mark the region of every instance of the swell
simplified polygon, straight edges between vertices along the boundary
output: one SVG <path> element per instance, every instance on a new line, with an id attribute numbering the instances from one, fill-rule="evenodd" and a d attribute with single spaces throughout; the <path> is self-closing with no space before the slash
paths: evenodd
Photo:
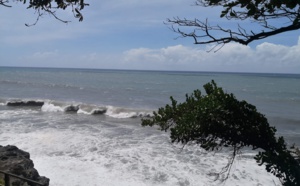
<path id="1" fill-rule="evenodd" d="M 26 100 L 20 99 L 22 100 L 0 100 L 0 105 L 5 106 L 9 108 L 34 108 L 38 109 L 43 112 L 51 112 L 53 113 L 58 112 L 71 113 L 91 115 L 104 115 L 115 118 L 139 118 L 148 117 L 152 116 L 152 111 L 148 110 L 136 109 L 122 107 L 108 106 L 110 105 L 103 106 L 95 105 L 80 103 L 70 103 L 51 100 Z"/>
<path id="2" fill-rule="evenodd" d="M 77 89 L 81 90 L 85 88 L 78 86 L 70 84 L 65 84 L 51 83 L 35 82 L 20 81 L 14 80 L 0 80 L 0 84 L 9 84 L 14 85 L 35 86 L 42 87 L 59 88 L 66 88 Z"/>

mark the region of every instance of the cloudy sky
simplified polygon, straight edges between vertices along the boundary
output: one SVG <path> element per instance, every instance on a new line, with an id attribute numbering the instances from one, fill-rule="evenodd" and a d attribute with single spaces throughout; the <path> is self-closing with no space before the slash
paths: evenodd
<path id="1" fill-rule="evenodd" d="M 43 16 L 36 26 L 26 27 L 25 23 L 35 23 L 36 15 L 33 10 L 27 10 L 25 5 L 21 3 L 11 2 L 12 8 L 0 7 L 1 14 L 0 19 L 0 66 L 47 67 L 118 69 L 161 70 L 211 71 L 240 72 L 300 73 L 300 31 L 286 33 L 252 43 L 249 47 L 233 43 L 226 45 L 217 52 L 206 52 L 213 46 L 206 46 L 194 45 L 192 39 L 186 38 L 180 38 L 164 24 L 167 18 L 177 17 L 186 18 L 198 18 L 202 20 L 208 20 L 229 28 L 235 26 L 234 23 L 219 19 L 220 9 L 205 8 L 193 6 L 194 0 L 116 0 L 112 1 L 104 0 L 85 0 L 91 5 L 83 10 L 84 22 L 79 22 L 73 17 L 70 10 L 57 12 L 59 18 L 72 21 L 67 24 L 62 23 L 47 15 Z"/>

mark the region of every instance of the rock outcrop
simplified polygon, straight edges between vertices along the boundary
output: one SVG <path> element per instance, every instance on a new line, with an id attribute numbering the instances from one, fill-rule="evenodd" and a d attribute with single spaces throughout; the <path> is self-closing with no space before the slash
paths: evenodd
<path id="1" fill-rule="evenodd" d="M 71 105 L 69 106 L 68 106 L 63 110 L 66 112 L 77 112 L 79 110 L 79 106 L 77 105 L 78 106 Z"/>
<path id="2" fill-rule="evenodd" d="M 50 181 L 49 178 L 43 177 L 45 176 L 40 176 L 38 172 L 34 167 L 33 161 L 30 159 L 30 155 L 29 153 L 19 149 L 15 146 L 1 146 L 0 144 L 0 170 L 23 177 L 29 179 L 33 180 L 42 184 L 46 186 L 48 186 Z M 18 185 L 23 186 L 28 185 L 28 184 L 18 179 L 16 179 L 12 178 L 11 181 L 12 185 Z"/>
<path id="3" fill-rule="evenodd" d="M 44 102 L 40 101 L 12 101 L 10 102 L 9 102 L 5 105 L 10 106 L 25 106 L 36 107 L 36 106 L 40 107 L 44 105 Z"/>

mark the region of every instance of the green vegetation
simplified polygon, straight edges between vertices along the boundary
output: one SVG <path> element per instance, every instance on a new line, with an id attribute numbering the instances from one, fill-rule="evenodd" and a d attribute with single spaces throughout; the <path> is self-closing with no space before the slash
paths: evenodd
<path id="1" fill-rule="evenodd" d="M 258 112 L 255 106 L 249 104 L 245 101 L 238 101 L 233 94 L 226 93 L 222 88 L 218 87 L 214 81 L 203 86 L 207 95 L 202 95 L 200 90 L 195 90 L 193 94 L 187 95 L 185 102 L 179 103 L 171 97 L 171 104 L 159 109 L 151 119 L 142 119 L 142 126 L 152 126 L 157 125 L 161 130 L 166 131 L 170 130 L 170 135 L 172 142 L 179 142 L 183 144 L 190 142 L 196 142 L 201 147 L 209 151 L 217 151 L 225 147 L 232 148 L 231 160 L 225 168 L 226 171 L 230 171 L 231 166 L 237 154 L 240 153 L 243 147 L 251 147 L 258 150 L 258 154 L 254 157 L 259 165 L 266 165 L 266 170 L 272 173 L 279 178 L 283 185 L 288 186 L 295 186 L 300 185 L 300 169 L 299 154 L 297 158 L 287 147 L 283 137 L 275 138 L 276 128 L 270 126 L 265 116 Z"/>
<path id="2" fill-rule="evenodd" d="M 4 186 L 5 183 L 3 178 L 0 178 L 0 186 Z"/>

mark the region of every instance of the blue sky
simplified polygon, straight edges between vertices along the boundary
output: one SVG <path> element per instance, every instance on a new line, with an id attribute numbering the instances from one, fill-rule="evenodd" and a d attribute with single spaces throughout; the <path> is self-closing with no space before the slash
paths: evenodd
<path id="1" fill-rule="evenodd" d="M 60 11 L 56 13 L 62 19 L 72 21 L 67 24 L 62 23 L 49 16 L 45 15 L 36 26 L 26 28 L 25 23 L 33 23 L 36 18 L 35 12 L 27 9 L 22 3 L 11 2 L 12 8 L 0 7 L 1 14 L 0 19 L 0 66 L 50 67 L 83 68 L 120 69 L 165 70 L 208 71 L 243 72 L 296 73 L 300 73 L 300 31 L 289 32 L 253 43 L 248 47 L 233 43 L 225 46 L 217 52 L 207 52 L 211 46 L 194 45 L 192 39 L 186 38 L 177 38 L 177 34 L 173 33 L 164 23 L 166 19 L 178 16 L 182 18 L 197 18 L 217 23 L 225 27 L 232 27 L 236 24 L 219 18 L 220 9 L 205 8 L 193 6 L 194 0 L 154 0 L 150 1 L 142 0 L 117 0 L 113 1 L 101 0 L 85 1 L 91 5 L 83 10 L 84 22 L 79 22 L 73 17 L 71 11 Z"/>

